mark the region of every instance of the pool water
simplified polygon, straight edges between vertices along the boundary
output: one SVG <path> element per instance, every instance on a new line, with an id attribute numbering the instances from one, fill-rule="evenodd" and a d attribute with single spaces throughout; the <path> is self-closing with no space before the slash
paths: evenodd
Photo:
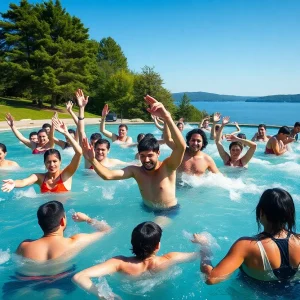
<path id="1" fill-rule="evenodd" d="M 255 208 L 260 196 L 265 189 L 272 187 L 281 187 L 290 192 L 294 199 L 297 213 L 299 212 L 300 190 L 299 183 L 300 161 L 300 143 L 293 143 L 291 152 L 279 157 L 264 155 L 264 144 L 260 143 L 248 170 L 224 167 L 214 144 L 210 141 L 207 147 L 204 151 L 212 156 L 225 177 L 209 173 L 200 178 L 184 175 L 183 182 L 177 188 L 177 197 L 181 207 L 180 212 L 163 231 L 160 254 L 175 251 L 198 251 L 199 247 L 189 241 L 189 234 L 196 232 L 209 232 L 212 236 L 213 265 L 223 258 L 234 241 L 242 236 L 250 236 L 257 233 L 257 226 L 255 220 Z M 70 216 L 74 210 L 86 213 L 93 218 L 104 219 L 114 228 L 111 234 L 82 251 L 73 261 L 78 271 L 120 254 L 130 256 L 130 241 L 132 229 L 143 221 L 154 220 L 154 214 L 144 211 L 138 187 L 133 179 L 121 181 L 104 181 L 91 170 L 83 170 L 83 160 L 73 179 L 72 191 L 66 195 L 41 195 L 38 186 L 34 186 L 13 190 L 9 195 L 0 191 L 0 218 L 1 222 L 0 259 L 0 282 L 1 286 L 10 281 L 15 271 L 14 251 L 23 239 L 35 239 L 41 236 L 42 232 L 37 223 L 36 212 L 39 205 L 51 200 L 59 200 L 63 202 L 67 213 L 68 224 L 65 234 L 68 236 L 83 232 L 92 232 L 90 225 L 73 223 Z M 276 296 L 281 299 L 296 297 L 300 293 L 284 287 L 279 292 L 268 292 L 267 287 L 253 289 L 241 279 L 238 270 L 228 280 L 215 286 L 206 286 L 199 271 L 199 260 L 190 263 L 181 264 L 155 276 L 143 276 L 137 279 L 131 279 L 120 275 L 108 276 L 104 279 L 99 279 L 99 289 L 106 290 L 110 288 L 123 299 L 242 299 L 272 299 Z M 26 177 L 35 172 L 44 172 L 43 156 L 34 155 L 9 132 L 1 132 L 0 142 L 6 144 L 8 151 L 7 158 L 18 162 L 22 169 L 17 171 L 0 170 L 0 180 L 11 178 L 18 179 Z M 10 299 L 24 299 L 30 297 L 34 299 L 88 299 L 92 297 L 70 283 L 70 292 L 49 290 L 33 290 L 28 286 L 17 296 L 10 291 L 5 295 Z M 124 149 L 113 143 L 109 156 L 129 162 L 133 161 L 136 148 Z M 152 132 L 157 138 L 162 134 L 152 124 L 147 125 L 129 125 L 129 135 L 135 139 L 140 132 Z M 66 167 L 72 156 L 72 150 L 63 150 L 62 155 L 62 164 Z M 256 128 L 241 128 L 249 139 L 256 132 Z M 167 157 L 171 151 L 164 144 L 161 148 L 161 159 Z M 87 135 L 98 131 L 98 126 L 86 126 Z M 108 130 L 117 131 L 117 125 L 107 125 Z M 194 127 L 187 125 L 184 131 L 184 135 Z M 275 134 L 277 129 L 269 129 L 267 134 Z M 31 132 L 25 129 L 22 133 L 26 136 Z M 224 131 L 229 133 L 233 129 L 228 127 Z M 224 141 L 226 148 L 229 143 Z M 297 222 L 299 228 L 299 218 Z"/>

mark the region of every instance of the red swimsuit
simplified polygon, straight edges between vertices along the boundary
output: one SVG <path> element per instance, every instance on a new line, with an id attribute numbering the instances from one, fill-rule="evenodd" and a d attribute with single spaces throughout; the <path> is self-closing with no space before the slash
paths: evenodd
<path id="1" fill-rule="evenodd" d="M 45 180 L 46 180 L 46 176 L 45 174 L 44 180 L 41 186 L 40 185 L 41 193 L 49 193 L 47 192 L 54 193 L 69 192 L 64 185 L 63 181 L 60 174 L 59 179 L 56 184 L 54 188 L 49 188 L 46 183 Z"/>

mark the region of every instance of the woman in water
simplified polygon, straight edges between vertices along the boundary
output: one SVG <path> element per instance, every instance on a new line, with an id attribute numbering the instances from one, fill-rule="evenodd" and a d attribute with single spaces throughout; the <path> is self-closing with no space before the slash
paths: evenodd
<path id="1" fill-rule="evenodd" d="M 61 121 L 55 118 L 52 119 L 52 124 L 55 129 L 65 135 L 65 136 L 70 142 L 75 152 L 75 153 L 70 163 L 67 167 L 62 170 L 60 169 L 61 165 L 61 159 L 60 152 L 55 149 L 51 149 L 47 150 L 44 154 L 44 160 L 45 166 L 48 171 L 45 173 L 37 173 L 33 174 L 27 178 L 20 180 L 14 180 L 10 179 L 6 180 L 3 180 L 4 183 L 2 187 L 2 191 L 9 192 L 16 187 L 19 188 L 31 185 L 37 183 L 40 187 L 41 193 L 45 193 L 50 192 L 56 193 L 67 192 L 71 190 L 72 182 L 72 177 L 79 165 L 82 152 L 82 149 L 69 133 L 66 125 Z"/>
<path id="2" fill-rule="evenodd" d="M 19 167 L 18 163 L 14 162 L 15 161 L 6 160 L 5 158 L 7 154 L 7 149 L 5 145 L 1 143 L 0 144 L 0 168 L 6 168 L 15 167 Z"/>
<path id="3" fill-rule="evenodd" d="M 229 121 L 229 117 L 223 117 L 221 126 L 217 133 L 216 140 L 215 140 L 218 152 L 224 163 L 224 165 L 234 167 L 246 167 L 246 166 L 253 156 L 257 146 L 254 142 L 247 140 L 239 138 L 233 135 L 226 135 L 227 140 L 231 141 L 229 146 L 229 150 L 230 154 L 225 151 L 221 141 L 222 133 L 225 126 Z M 250 146 L 246 153 L 240 158 L 243 149 L 243 145 Z"/>
<path id="4" fill-rule="evenodd" d="M 202 251 L 201 270 L 206 276 L 206 284 L 215 284 L 224 280 L 238 268 L 248 277 L 263 281 L 287 281 L 299 279 L 300 271 L 300 236 L 296 234 L 295 211 L 294 201 L 289 193 L 283 189 L 273 188 L 265 191 L 262 195 L 256 208 L 256 220 L 259 228 L 263 225 L 263 231 L 253 237 L 242 237 L 235 242 L 223 260 L 214 268 L 208 259 L 210 250 L 207 239 L 200 234 L 195 234 L 194 237 L 202 246 Z"/>
<path id="5" fill-rule="evenodd" d="M 15 127 L 14 123 L 14 119 L 12 115 L 8 112 L 6 115 L 6 120 L 8 124 L 17 138 L 25 145 L 31 149 L 33 150 L 31 154 L 43 154 L 49 149 L 53 148 L 54 146 L 54 141 L 53 137 L 54 133 L 54 129 L 52 127 L 50 130 L 49 137 L 47 134 L 46 130 L 42 129 L 38 131 L 38 142 L 34 142 L 24 137 L 19 130 Z"/>

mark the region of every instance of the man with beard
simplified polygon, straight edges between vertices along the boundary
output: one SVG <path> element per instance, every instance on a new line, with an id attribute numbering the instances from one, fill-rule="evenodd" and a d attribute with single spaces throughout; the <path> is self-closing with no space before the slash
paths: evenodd
<path id="1" fill-rule="evenodd" d="M 206 135 L 202 129 L 193 129 L 187 133 L 186 138 L 187 145 L 182 162 L 178 169 L 178 173 L 184 173 L 192 175 L 200 176 L 204 174 L 208 170 L 214 173 L 220 173 L 213 159 L 208 155 L 201 151 L 206 147 L 208 143 Z M 164 132 L 166 139 L 166 143 L 172 150 L 174 146 L 174 142 L 170 136 L 167 129 Z"/>
<path id="2" fill-rule="evenodd" d="M 99 176 L 105 180 L 116 180 L 134 178 L 137 182 L 145 205 L 153 210 L 175 211 L 178 207 L 175 195 L 176 174 L 176 170 L 181 163 L 184 153 L 185 143 L 181 133 L 173 121 L 171 115 L 162 104 L 147 94 L 145 100 L 149 106 L 148 112 L 155 116 L 164 119 L 165 124 L 167 124 L 174 142 L 174 148 L 170 156 L 163 161 L 158 160 L 160 154 L 158 141 L 154 138 L 144 138 L 138 145 L 138 149 L 140 160 L 143 166 L 135 166 L 131 165 L 121 170 L 110 170 L 106 168 L 96 160 L 94 150 L 88 143 L 87 139 L 85 138 L 82 145 L 85 158 L 93 165 L 94 169 Z"/>

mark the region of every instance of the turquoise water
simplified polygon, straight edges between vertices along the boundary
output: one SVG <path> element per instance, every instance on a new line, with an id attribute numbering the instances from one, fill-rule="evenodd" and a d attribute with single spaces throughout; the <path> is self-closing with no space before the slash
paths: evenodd
<path id="1" fill-rule="evenodd" d="M 210 114 L 217 112 L 221 112 L 225 116 L 230 116 L 232 121 L 234 121 L 245 124 L 257 124 L 261 123 L 277 125 L 289 125 L 287 126 L 294 125 L 295 121 L 300 121 L 299 118 L 300 103 L 269 103 L 263 102 L 259 103 L 241 102 L 191 102 L 195 107 L 201 110 L 206 110 Z"/>
<path id="2" fill-rule="evenodd" d="M 247 170 L 224 167 L 217 153 L 215 145 L 210 143 L 204 151 L 213 157 L 225 177 L 208 174 L 200 178 L 184 177 L 184 185 L 177 188 L 177 197 L 181 207 L 180 213 L 173 220 L 172 224 L 165 229 L 162 237 L 160 254 L 172 251 L 198 251 L 198 247 L 188 240 L 189 233 L 208 231 L 212 236 L 214 257 L 213 261 L 214 265 L 225 255 L 234 241 L 242 236 L 253 235 L 257 233 L 254 210 L 261 194 L 266 189 L 272 187 L 282 187 L 289 191 L 295 200 L 296 210 L 299 215 L 299 201 L 300 143 L 292 145 L 293 151 L 281 157 L 264 156 L 264 144 L 259 144 L 258 149 Z M 64 202 L 68 218 L 67 236 L 82 232 L 91 232 L 91 228 L 86 224 L 75 224 L 70 218 L 73 210 L 85 212 L 94 218 L 105 219 L 114 229 L 112 233 L 83 251 L 74 260 L 78 271 L 117 255 L 130 255 L 130 238 L 132 229 L 139 223 L 148 220 L 154 220 L 154 214 L 143 211 L 141 198 L 136 182 L 132 179 L 124 181 L 104 181 L 92 171 L 83 169 L 83 160 L 73 179 L 72 192 L 66 195 L 40 195 L 38 186 L 16 189 L 8 194 L 0 192 L 0 218 L 1 222 L 0 259 L 0 285 L 10 281 L 10 276 L 14 275 L 15 267 L 13 253 L 23 239 L 35 239 L 43 235 L 36 221 L 36 211 L 39 205 L 48 201 L 57 199 Z M 252 289 L 239 279 L 239 272 L 235 272 L 230 279 L 215 286 L 206 286 L 199 272 L 199 260 L 191 263 L 178 265 L 165 272 L 153 277 L 146 277 L 132 280 L 119 275 L 106 277 L 107 282 L 114 292 L 124 299 L 242 299 L 265 299 L 274 296 L 260 289 Z M 0 170 L 0 180 L 11 178 L 23 178 L 34 172 L 44 172 L 43 156 L 34 155 L 9 132 L 2 132 L 0 141 L 8 146 L 8 159 L 16 160 L 23 168 L 17 172 Z M 129 162 L 133 160 L 135 149 L 123 149 L 114 143 L 109 155 Z M 72 283 L 70 281 L 70 293 L 66 295 L 62 292 L 52 299 L 87 299 L 92 298 L 77 287 L 71 292 Z M 153 125 L 129 125 L 129 132 L 134 140 L 139 132 L 153 132 L 158 138 L 160 134 Z M 13 299 L 24 299 L 30 297 L 34 299 L 45 299 L 45 293 L 41 291 L 32 291 L 28 286 L 23 295 Z M 67 165 L 72 156 L 72 151 L 62 151 L 63 166 Z M 241 128 L 248 137 L 255 133 L 256 128 Z M 168 157 L 170 150 L 165 146 L 161 146 L 162 158 Z M 98 126 L 86 126 L 88 135 L 98 130 Z M 117 131 L 117 125 L 108 125 L 108 130 Z M 276 130 L 270 129 L 268 134 L 274 134 Z M 100 285 L 105 289 L 105 282 L 101 281 Z M 193 128 L 189 125 L 184 133 Z M 21 131 L 26 135 L 31 131 Z M 226 128 L 229 133 L 230 128 Z"/>

